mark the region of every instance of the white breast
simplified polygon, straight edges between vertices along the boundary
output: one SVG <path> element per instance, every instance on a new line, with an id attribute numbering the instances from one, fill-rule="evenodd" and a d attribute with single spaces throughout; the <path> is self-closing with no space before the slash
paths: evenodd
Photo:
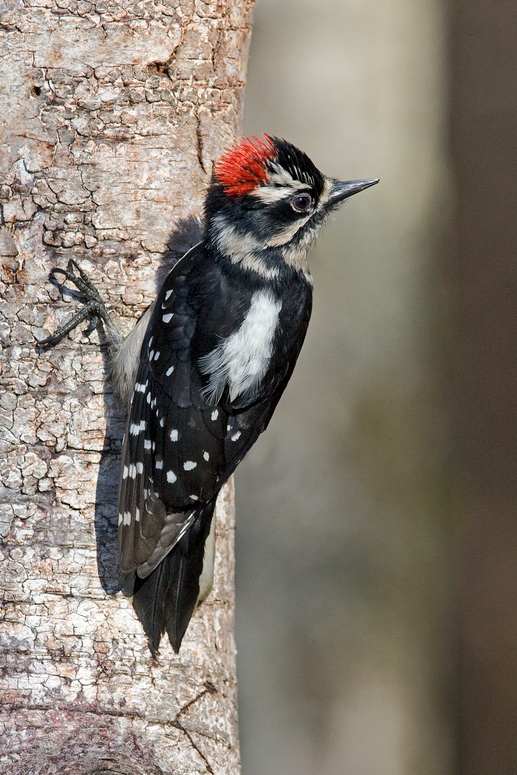
<path id="1" fill-rule="evenodd" d="M 215 349 L 199 360 L 199 367 L 202 374 L 210 375 L 209 381 L 203 392 L 205 398 L 213 405 L 218 402 L 227 385 L 229 389 L 230 400 L 234 400 L 239 396 L 252 397 L 256 393 L 268 367 L 282 303 L 268 291 L 259 291 L 253 295 L 250 307 L 239 329 L 221 342 Z"/>

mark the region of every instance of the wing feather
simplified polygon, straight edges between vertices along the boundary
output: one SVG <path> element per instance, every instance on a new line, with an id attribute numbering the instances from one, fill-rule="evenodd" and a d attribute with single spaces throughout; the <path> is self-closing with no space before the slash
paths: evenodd
<path id="1" fill-rule="evenodd" d="M 126 573 L 136 569 L 141 578 L 147 577 L 182 538 L 194 522 L 201 506 L 214 498 L 222 484 L 225 467 L 224 443 L 227 413 L 222 406 L 216 411 L 202 401 L 200 393 L 202 386 L 190 353 L 191 343 L 196 327 L 196 314 L 185 298 L 189 287 L 182 273 L 172 276 L 172 282 L 166 282 L 155 304 L 147 333 L 143 341 L 136 381 L 130 406 L 122 454 L 119 496 L 119 553 L 121 569 Z M 189 264 L 183 260 L 183 272 L 189 272 Z"/>

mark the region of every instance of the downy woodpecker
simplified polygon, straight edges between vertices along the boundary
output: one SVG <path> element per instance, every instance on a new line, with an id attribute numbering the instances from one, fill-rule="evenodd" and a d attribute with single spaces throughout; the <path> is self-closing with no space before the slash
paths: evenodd
<path id="1" fill-rule="evenodd" d="M 122 451 L 119 494 L 119 561 L 122 572 L 134 576 L 133 605 L 148 638 L 150 650 L 155 656 L 165 630 L 177 653 L 191 617 L 212 587 L 215 534 L 213 515 L 218 492 L 268 424 L 291 375 L 304 340 L 311 312 L 312 282 L 307 261 L 308 250 L 329 213 L 345 199 L 377 183 L 378 179 L 340 182 L 322 174 L 305 154 L 284 140 L 264 135 L 262 139 L 242 139 L 216 163 L 205 203 L 203 239 L 183 256 L 169 273 L 157 297 L 125 340 L 120 337 L 99 295 L 83 271 L 71 260 L 66 271 L 55 269 L 50 275 L 59 288 L 67 280 L 73 282 L 85 299 L 85 309 L 39 346 L 52 347 L 85 317 L 102 318 L 114 348 L 113 378 L 129 412 Z"/>

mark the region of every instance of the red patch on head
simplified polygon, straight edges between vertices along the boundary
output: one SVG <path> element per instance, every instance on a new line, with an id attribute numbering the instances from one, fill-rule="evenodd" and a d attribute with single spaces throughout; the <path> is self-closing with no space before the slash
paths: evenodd
<path id="1" fill-rule="evenodd" d="M 266 182 L 268 178 L 266 165 L 268 160 L 273 159 L 276 154 L 273 142 L 270 137 L 264 134 L 264 142 L 257 137 L 241 139 L 238 143 L 219 159 L 215 166 L 215 174 L 218 181 L 224 188 L 226 193 L 231 196 L 242 196 L 249 193 L 259 185 Z"/>

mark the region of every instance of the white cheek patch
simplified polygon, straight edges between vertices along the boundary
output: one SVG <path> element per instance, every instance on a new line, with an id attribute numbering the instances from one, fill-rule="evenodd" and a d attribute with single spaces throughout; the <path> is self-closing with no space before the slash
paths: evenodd
<path id="1" fill-rule="evenodd" d="M 288 225 L 282 230 L 279 232 L 266 243 L 267 247 L 279 247 L 285 245 L 291 241 L 296 235 L 306 224 L 312 216 L 312 212 L 302 219 L 298 219 L 294 222 Z"/>
<path id="2" fill-rule="evenodd" d="M 278 276 L 278 269 L 266 265 L 260 255 L 264 245 L 251 234 L 241 234 L 231 225 L 223 215 L 217 215 L 214 219 L 217 246 L 224 255 L 228 256 L 233 263 L 238 263 L 244 268 L 256 272 L 267 279 L 272 279 Z"/>
<path id="3" fill-rule="evenodd" d="M 213 405 L 219 401 L 225 388 L 228 387 L 231 402 L 239 396 L 253 397 L 256 393 L 268 367 L 282 303 L 268 291 L 258 291 L 254 295 L 249 309 L 241 326 L 236 332 L 225 339 L 207 355 L 199 359 L 199 368 L 202 374 L 209 375 L 209 381 L 203 392 L 204 398 Z"/>
<path id="4" fill-rule="evenodd" d="M 251 234 L 241 234 L 228 222 L 224 215 L 220 214 L 215 216 L 214 221 L 217 227 L 217 240 L 218 246 L 222 253 L 234 256 L 243 256 L 261 249 L 261 245 L 255 237 Z"/>

